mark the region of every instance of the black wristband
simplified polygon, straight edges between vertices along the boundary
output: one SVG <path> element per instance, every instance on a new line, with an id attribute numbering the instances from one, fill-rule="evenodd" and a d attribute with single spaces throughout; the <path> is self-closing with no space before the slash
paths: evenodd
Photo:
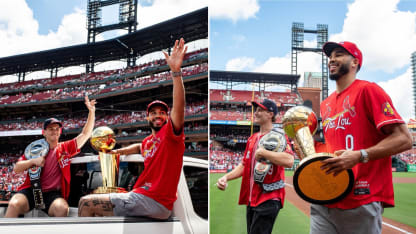
<path id="1" fill-rule="evenodd" d="M 177 72 L 175 72 L 171 71 L 172 78 L 173 77 L 182 77 L 182 72 L 181 71 Z"/>

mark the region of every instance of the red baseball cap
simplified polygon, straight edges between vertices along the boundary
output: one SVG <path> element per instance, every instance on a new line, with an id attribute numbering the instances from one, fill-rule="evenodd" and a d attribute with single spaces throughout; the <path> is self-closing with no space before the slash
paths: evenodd
<path id="1" fill-rule="evenodd" d="M 156 100 L 154 101 L 149 104 L 148 103 L 147 109 L 147 113 L 149 113 L 150 108 L 156 105 L 161 106 L 166 109 L 166 111 L 167 113 L 169 109 L 167 104 L 165 102 L 158 100 Z"/>
<path id="2" fill-rule="evenodd" d="M 329 57 L 334 49 L 338 47 L 342 47 L 343 48 L 354 57 L 358 59 L 359 61 L 359 65 L 361 68 L 362 64 L 362 53 L 354 43 L 346 41 L 342 41 L 344 42 L 335 43 L 337 42 L 326 42 L 323 46 L 323 50 L 325 54 Z"/>

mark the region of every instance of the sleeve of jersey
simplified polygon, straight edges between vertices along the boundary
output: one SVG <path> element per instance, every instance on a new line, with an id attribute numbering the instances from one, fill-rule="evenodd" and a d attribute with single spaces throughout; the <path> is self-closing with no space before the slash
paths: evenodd
<path id="1" fill-rule="evenodd" d="M 71 157 L 79 153 L 81 150 L 77 148 L 77 146 L 76 139 L 71 139 L 73 140 L 66 141 L 62 143 L 62 150 L 67 152 L 70 156 Z"/>
<path id="2" fill-rule="evenodd" d="M 404 121 L 394 107 L 390 97 L 388 95 L 381 87 L 374 83 L 372 83 L 365 87 L 364 96 L 367 109 L 371 115 L 369 117 L 373 120 L 376 126 L 379 130 L 386 125 L 398 123 L 405 123 Z"/>
<path id="3" fill-rule="evenodd" d="M 169 118 L 169 120 L 166 127 L 167 127 L 166 131 L 166 135 L 173 139 L 177 141 L 182 141 L 183 138 L 183 141 L 185 137 L 184 134 L 184 129 L 182 126 L 181 133 L 178 135 L 177 136 L 174 132 L 174 130 L 171 118 Z"/>
<path id="4" fill-rule="evenodd" d="M 18 162 L 22 161 L 27 160 L 24 154 L 23 154 L 19 157 Z"/>

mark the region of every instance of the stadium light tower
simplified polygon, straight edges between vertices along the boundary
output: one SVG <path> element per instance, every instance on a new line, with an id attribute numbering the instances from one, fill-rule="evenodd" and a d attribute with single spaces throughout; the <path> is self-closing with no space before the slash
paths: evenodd
<path id="1" fill-rule="evenodd" d="M 298 53 L 303 52 L 315 52 L 321 54 L 322 58 L 322 100 L 326 99 L 328 95 L 328 70 L 327 66 L 328 60 L 326 56 L 322 50 L 324 43 L 328 41 L 328 25 L 324 24 L 317 24 L 317 29 L 304 29 L 304 24 L 295 22 L 292 25 L 292 42 L 291 65 L 291 74 L 296 76 L 297 72 L 297 64 L 298 58 L 297 60 Z M 304 33 L 317 34 L 317 48 L 304 48 Z"/>
<path id="2" fill-rule="evenodd" d="M 416 51 L 412 53 L 411 60 L 412 67 L 413 73 L 412 72 L 413 78 L 413 90 L 414 112 L 415 120 L 416 118 Z"/>
<path id="3" fill-rule="evenodd" d="M 95 43 L 95 37 L 100 33 L 107 31 L 118 29 L 127 29 L 129 34 L 136 31 L 137 25 L 137 10 L 138 0 L 88 0 L 87 13 L 87 25 L 88 33 L 87 44 Z M 118 23 L 111 24 L 107 25 L 102 25 L 102 8 L 107 6 L 119 4 L 119 12 Z M 135 66 L 136 59 L 135 58 L 133 49 L 128 47 L 127 45 L 120 41 L 117 42 L 128 51 L 127 64 L 128 67 Z M 87 64 L 86 69 L 86 73 L 93 72 L 94 70 L 94 58 L 90 57 Z"/>

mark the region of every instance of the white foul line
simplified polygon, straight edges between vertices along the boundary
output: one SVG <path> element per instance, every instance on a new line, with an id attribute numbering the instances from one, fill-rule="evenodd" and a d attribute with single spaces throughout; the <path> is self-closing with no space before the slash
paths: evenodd
<path id="1" fill-rule="evenodd" d="M 399 231 L 406 234 L 412 234 L 412 233 L 400 228 L 385 222 L 382 222 L 382 224 L 387 226 L 391 228 Z M 286 183 L 284 184 L 292 188 L 293 188 L 293 185 L 289 184 L 290 183 Z"/>
<path id="2" fill-rule="evenodd" d="M 397 227 L 393 225 L 389 224 L 385 222 L 382 222 L 382 224 L 394 229 L 407 234 L 411 234 L 411 232 L 409 232 L 400 228 Z"/>

